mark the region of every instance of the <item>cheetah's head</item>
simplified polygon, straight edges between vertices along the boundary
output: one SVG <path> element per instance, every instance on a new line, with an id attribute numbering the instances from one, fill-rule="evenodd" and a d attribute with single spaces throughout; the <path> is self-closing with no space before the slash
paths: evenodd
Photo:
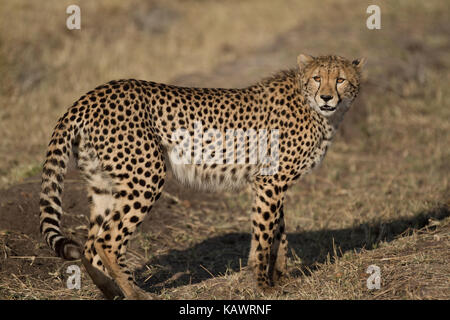
<path id="1" fill-rule="evenodd" d="M 311 107 L 323 116 L 330 116 L 340 109 L 340 111 L 346 111 L 359 92 L 360 76 L 361 70 L 366 61 L 364 58 L 350 61 L 342 57 L 334 55 L 314 57 L 308 55 L 300 54 L 298 57 L 298 63 L 300 70 L 300 83 L 302 92 L 308 101 Z"/>

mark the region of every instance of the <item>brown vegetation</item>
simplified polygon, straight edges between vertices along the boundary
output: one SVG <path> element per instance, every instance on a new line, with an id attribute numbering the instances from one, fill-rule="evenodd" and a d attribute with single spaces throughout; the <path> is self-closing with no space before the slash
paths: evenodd
<path id="1" fill-rule="evenodd" d="M 232 87 L 245 86 L 279 69 L 293 67 L 298 53 L 321 54 L 333 53 L 349 57 L 366 56 L 369 60 L 361 94 L 321 167 L 289 191 L 285 212 L 290 250 L 290 277 L 269 296 L 254 290 L 250 275 L 245 268 L 249 245 L 248 192 L 211 194 L 188 191 L 170 179 L 164 196 L 143 224 L 133 241 L 130 256 L 142 287 L 164 298 L 223 299 L 261 298 L 290 299 L 448 299 L 450 295 L 449 245 L 450 97 L 450 29 L 445 1 L 411 1 L 381 2 L 382 30 L 368 30 L 365 23 L 367 3 L 353 0 L 316 2 L 310 1 L 202 1 L 196 0 L 156 1 L 79 1 L 82 17 L 81 31 L 68 31 L 65 25 L 67 2 L 58 0 L 38 2 L 4 0 L 0 14 L 0 203 L 0 299 L 101 299 L 101 295 L 83 272 L 81 291 L 67 290 L 65 284 L 67 263 L 55 258 L 38 235 L 38 209 L 39 171 L 51 132 L 58 118 L 77 98 L 97 85 L 112 79 L 135 78 L 182 85 Z M 87 206 L 83 186 L 77 174 L 69 172 L 62 206 L 65 211 L 63 225 L 68 233 L 81 240 L 86 236 Z M 373 263 L 381 268 L 382 282 L 380 290 L 367 290 L 365 269 Z"/>

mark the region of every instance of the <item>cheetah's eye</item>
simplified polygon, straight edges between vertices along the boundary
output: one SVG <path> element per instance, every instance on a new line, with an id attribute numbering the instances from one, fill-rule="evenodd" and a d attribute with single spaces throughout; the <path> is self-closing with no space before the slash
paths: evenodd
<path id="1" fill-rule="evenodd" d="M 320 82 L 321 79 L 320 76 L 314 76 L 313 78 L 316 82 Z"/>
<path id="2" fill-rule="evenodd" d="M 336 82 L 337 80 L 337 83 L 342 83 L 346 80 L 343 78 L 337 78 Z"/>

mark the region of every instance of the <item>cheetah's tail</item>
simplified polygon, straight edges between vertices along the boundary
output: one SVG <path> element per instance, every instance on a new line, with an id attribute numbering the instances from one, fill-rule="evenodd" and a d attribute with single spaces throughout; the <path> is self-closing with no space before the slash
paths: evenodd
<path id="1" fill-rule="evenodd" d="M 61 197 L 63 189 L 63 182 L 65 174 L 67 170 L 67 166 L 72 150 L 73 143 L 77 137 L 79 129 L 76 124 L 71 122 L 66 113 L 58 122 L 47 149 L 46 159 L 43 166 L 42 179 L 40 198 L 40 231 L 48 245 L 55 251 L 57 255 L 67 260 L 75 260 L 81 258 L 81 249 L 79 244 L 63 235 L 60 228 L 60 221 L 62 213 L 61 201 Z"/>

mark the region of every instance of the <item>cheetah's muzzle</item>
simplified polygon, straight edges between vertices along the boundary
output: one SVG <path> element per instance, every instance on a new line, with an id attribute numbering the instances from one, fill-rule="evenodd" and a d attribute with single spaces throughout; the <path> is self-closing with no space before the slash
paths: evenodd
<path id="1" fill-rule="evenodd" d="M 320 109 L 324 111 L 334 111 L 338 108 L 336 107 L 329 106 L 327 105 L 323 105 L 325 106 L 321 106 Z"/>

